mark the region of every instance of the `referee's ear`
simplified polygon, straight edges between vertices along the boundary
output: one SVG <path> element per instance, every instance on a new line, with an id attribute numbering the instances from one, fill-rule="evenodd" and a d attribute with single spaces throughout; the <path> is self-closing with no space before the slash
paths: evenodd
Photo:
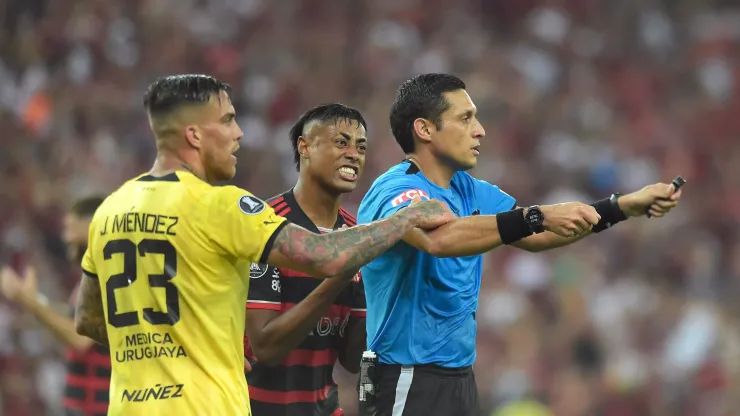
<path id="1" fill-rule="evenodd" d="M 432 132 L 436 130 L 436 128 L 433 123 L 426 119 L 422 118 L 418 118 L 414 120 L 413 127 L 415 135 L 419 140 L 423 142 L 428 143 L 432 141 Z"/>

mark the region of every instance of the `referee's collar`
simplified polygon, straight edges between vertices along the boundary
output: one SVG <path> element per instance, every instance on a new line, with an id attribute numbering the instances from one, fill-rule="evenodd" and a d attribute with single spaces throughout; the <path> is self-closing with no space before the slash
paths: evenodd
<path id="1" fill-rule="evenodd" d="M 405 173 L 410 175 L 419 173 L 421 171 L 418 165 L 411 159 L 407 158 L 405 159 L 404 159 L 402 163 L 404 162 L 408 162 L 410 166 L 408 168 Z"/>

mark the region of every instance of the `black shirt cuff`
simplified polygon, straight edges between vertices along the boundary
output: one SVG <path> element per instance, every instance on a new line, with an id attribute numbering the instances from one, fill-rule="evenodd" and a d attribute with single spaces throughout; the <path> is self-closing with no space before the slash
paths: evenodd
<path id="1" fill-rule="evenodd" d="M 264 247 L 263 252 L 259 260 L 259 264 L 267 264 L 267 260 L 272 249 L 275 241 L 279 233 L 288 223 L 287 219 L 286 221 L 277 226 L 275 230 L 266 243 Z"/>

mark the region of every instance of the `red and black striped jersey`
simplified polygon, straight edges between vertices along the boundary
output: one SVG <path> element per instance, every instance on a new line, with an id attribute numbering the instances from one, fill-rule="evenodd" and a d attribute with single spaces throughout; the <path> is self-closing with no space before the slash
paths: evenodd
<path id="1" fill-rule="evenodd" d="M 100 344 L 94 344 L 91 348 L 83 352 L 79 352 L 69 348 L 66 352 L 67 367 L 64 400 L 64 405 L 70 414 L 85 416 L 107 416 L 109 401 L 109 388 L 111 373 L 110 351 Z M 78 286 L 73 292 L 71 303 L 76 302 Z"/>
<path id="2" fill-rule="evenodd" d="M 338 296 L 329 310 L 319 321 L 303 342 L 277 366 L 264 366 L 255 360 L 247 338 L 245 336 L 245 354 L 252 364 L 252 371 L 247 374 L 253 416 L 290 416 L 294 415 L 317 416 L 337 416 L 345 414 L 339 406 L 337 386 L 332 377 L 333 370 L 344 335 L 344 330 L 352 317 L 364 318 L 366 313 L 364 291 L 360 272 Z M 247 309 L 268 309 L 284 313 L 309 295 L 323 281 L 292 270 L 253 264 L 250 273 L 251 277 Z M 277 214 L 315 233 L 333 231 L 319 229 L 308 217 L 297 203 L 291 190 L 267 201 Z M 334 228 L 356 225 L 356 219 L 341 207 Z"/>

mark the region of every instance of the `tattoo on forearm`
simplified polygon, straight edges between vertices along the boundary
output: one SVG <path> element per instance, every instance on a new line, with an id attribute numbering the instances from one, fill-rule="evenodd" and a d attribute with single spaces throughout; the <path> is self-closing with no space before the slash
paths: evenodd
<path id="1" fill-rule="evenodd" d="M 273 248 L 294 261 L 311 266 L 316 269 L 329 269 L 336 270 L 337 275 L 351 272 L 360 268 L 384 252 L 398 242 L 404 235 L 414 227 L 413 219 L 421 216 L 438 215 L 445 210 L 440 206 L 432 204 L 406 209 L 399 214 L 377 222 L 327 234 L 315 234 L 297 226 L 289 225 L 277 236 Z"/>
<path id="2" fill-rule="evenodd" d="M 90 281 L 88 277 L 84 277 L 83 282 L 80 288 L 76 311 L 76 317 L 81 334 L 86 336 L 103 345 L 108 345 L 108 337 L 105 317 L 103 309 L 102 293 L 96 282 Z"/>
<path id="3" fill-rule="evenodd" d="M 357 269 L 366 264 L 389 248 L 401 238 L 409 228 L 403 227 L 392 219 L 368 226 L 360 226 L 347 230 L 322 235 L 316 234 L 296 226 L 288 225 L 277 237 L 273 247 L 285 256 L 298 263 L 309 265 L 313 268 L 319 270 L 330 268 L 334 265 L 340 269 L 335 274 L 344 274 Z"/>

